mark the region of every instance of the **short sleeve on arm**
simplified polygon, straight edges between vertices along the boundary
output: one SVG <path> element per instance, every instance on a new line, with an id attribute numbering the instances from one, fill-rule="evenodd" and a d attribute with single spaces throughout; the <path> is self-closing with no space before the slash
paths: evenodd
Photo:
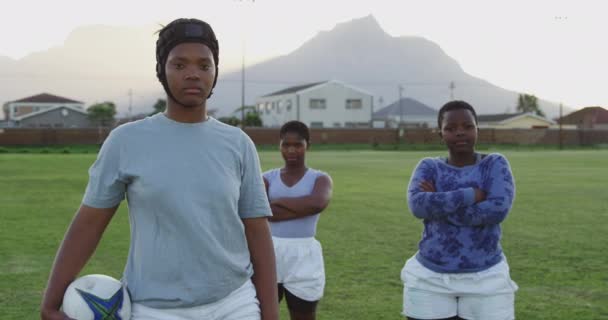
<path id="1" fill-rule="evenodd" d="M 120 167 L 122 153 L 121 142 L 118 134 L 115 133 L 116 129 L 110 133 L 110 134 L 103 144 L 96 160 L 89 170 L 89 178 L 82 204 L 96 208 L 110 208 L 116 206 L 125 198 L 126 184 L 121 178 L 121 165 Z"/>
<path id="2" fill-rule="evenodd" d="M 242 218 L 252 218 L 268 216 L 272 216 L 266 193 L 261 170 L 259 158 L 254 144 L 249 137 L 243 134 L 241 146 L 242 150 L 241 165 L 241 179 L 240 194 L 238 204 L 239 216 Z"/>
<path id="3" fill-rule="evenodd" d="M 272 180 L 275 169 L 270 169 L 262 174 L 263 178 L 270 182 L 270 180 Z"/>

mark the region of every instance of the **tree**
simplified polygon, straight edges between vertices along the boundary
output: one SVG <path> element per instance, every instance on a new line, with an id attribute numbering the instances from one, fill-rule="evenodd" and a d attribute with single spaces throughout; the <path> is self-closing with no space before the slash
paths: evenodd
<path id="1" fill-rule="evenodd" d="M 239 126 L 240 124 L 240 119 L 234 116 L 229 116 L 231 117 L 220 117 L 218 120 L 224 123 L 234 126 Z"/>
<path id="2" fill-rule="evenodd" d="M 158 99 L 154 105 L 153 106 L 154 111 L 148 115 L 153 115 L 157 113 L 164 112 L 166 108 L 167 103 L 165 99 Z"/>
<path id="3" fill-rule="evenodd" d="M 252 113 L 247 113 L 244 120 L 244 126 L 249 127 L 261 127 L 262 125 L 262 121 L 258 113 L 256 112 L 250 112 Z"/>
<path id="4" fill-rule="evenodd" d="M 544 117 L 545 117 L 545 115 L 538 105 L 538 100 L 536 96 L 527 94 L 519 94 L 518 98 L 517 107 L 517 111 L 522 112 L 532 112 L 539 116 Z"/>
<path id="5" fill-rule="evenodd" d="M 106 127 L 114 124 L 114 118 L 116 114 L 116 105 L 112 102 L 107 101 L 100 103 L 94 104 L 87 108 L 88 115 L 89 119 L 97 124 L 102 127 Z"/>
<path id="6" fill-rule="evenodd" d="M 247 113 L 244 120 L 244 126 L 249 127 L 261 127 L 262 125 L 262 120 L 258 112 L 251 112 L 251 113 Z"/>
<path id="7" fill-rule="evenodd" d="M 239 125 L 240 123 L 241 113 L 244 108 L 245 117 L 243 120 L 244 126 L 249 127 L 262 127 L 262 120 L 255 106 L 244 106 L 236 109 L 233 113 L 234 117 L 238 118 Z"/>

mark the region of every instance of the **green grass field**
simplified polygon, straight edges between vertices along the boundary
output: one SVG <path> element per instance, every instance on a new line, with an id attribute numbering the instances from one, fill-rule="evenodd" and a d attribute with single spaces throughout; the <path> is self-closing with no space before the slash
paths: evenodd
<path id="1" fill-rule="evenodd" d="M 516 296 L 517 319 L 608 319 L 608 150 L 532 151 L 505 151 L 511 163 L 516 178 L 517 194 L 514 207 L 503 226 L 503 246 L 511 267 L 512 277 L 521 287 Z M 390 151 L 311 151 L 308 156 L 308 165 L 330 173 L 334 181 L 334 196 L 330 206 L 322 215 L 318 229 L 318 238 L 323 245 L 326 265 L 327 283 L 325 295 L 319 306 L 318 319 L 401 319 L 402 287 L 399 276 L 403 264 L 416 250 L 423 225 L 406 210 L 405 188 L 414 167 L 421 157 L 440 154 L 441 151 L 420 152 Z M 38 307 L 55 252 L 80 201 L 87 181 L 87 170 L 96 157 L 91 154 L 0 154 L 0 319 L 38 319 Z M 127 252 L 129 238 L 126 206 L 123 204 L 106 233 L 95 255 L 82 274 L 101 273 L 120 278 Z M 281 165 L 278 152 L 265 150 L 260 153 L 264 170 Z M 283 304 L 282 319 L 288 319 Z"/>

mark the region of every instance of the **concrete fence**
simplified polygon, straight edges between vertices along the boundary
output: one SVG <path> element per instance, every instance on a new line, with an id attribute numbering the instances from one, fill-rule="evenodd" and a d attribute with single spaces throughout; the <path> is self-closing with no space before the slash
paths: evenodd
<path id="1" fill-rule="evenodd" d="M 432 129 L 370 129 L 363 128 L 355 129 L 340 129 L 326 128 L 326 129 L 311 129 L 311 141 L 315 144 L 390 144 L 399 143 L 422 144 L 432 144 L 439 143 L 439 137 L 437 131 Z M 111 129 L 32 129 L 6 128 L 0 130 L 0 146 L 35 145 L 63 145 L 86 144 L 101 144 Z M 533 144 L 558 145 L 560 140 L 560 133 L 558 129 L 492 129 L 484 128 L 479 131 L 478 143 L 497 144 L 515 144 L 528 145 Z M 579 130 L 563 130 L 561 134 L 562 144 L 570 146 L 608 144 L 608 129 L 581 129 Z M 245 132 L 249 135 L 256 144 L 277 144 L 279 140 L 279 130 L 275 128 L 245 128 Z"/>

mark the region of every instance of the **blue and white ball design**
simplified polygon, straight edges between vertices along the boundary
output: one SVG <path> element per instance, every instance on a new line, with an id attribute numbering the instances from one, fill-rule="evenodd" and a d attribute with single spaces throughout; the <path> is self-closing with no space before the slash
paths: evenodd
<path id="1" fill-rule="evenodd" d="M 62 310 L 70 317 L 79 320 L 129 320 L 131 315 L 131 302 L 127 291 L 120 281 L 106 275 L 94 274 L 81 277 L 72 282 L 68 287 L 64 295 Z"/>

